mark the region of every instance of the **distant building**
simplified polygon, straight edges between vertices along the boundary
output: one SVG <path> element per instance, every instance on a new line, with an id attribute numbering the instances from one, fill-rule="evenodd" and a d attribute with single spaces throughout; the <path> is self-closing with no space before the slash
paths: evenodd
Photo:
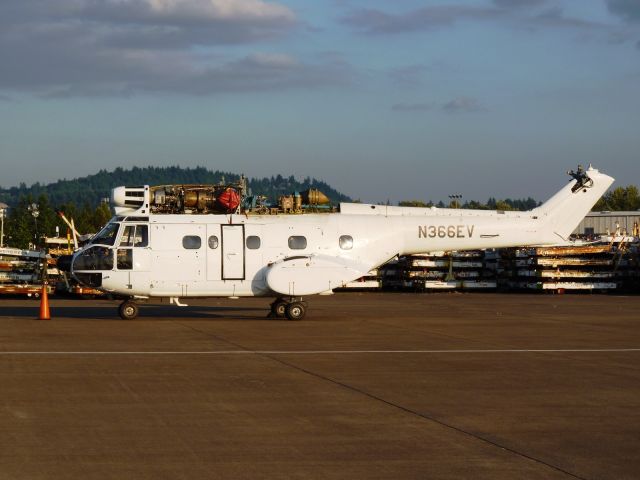
<path id="1" fill-rule="evenodd" d="M 597 235 L 609 233 L 614 234 L 618 228 L 620 234 L 625 232 L 630 235 L 634 232 L 634 222 L 636 225 L 640 224 L 640 211 L 604 211 L 600 212 L 589 212 L 586 216 L 580 223 L 573 233 L 580 235 Z"/>

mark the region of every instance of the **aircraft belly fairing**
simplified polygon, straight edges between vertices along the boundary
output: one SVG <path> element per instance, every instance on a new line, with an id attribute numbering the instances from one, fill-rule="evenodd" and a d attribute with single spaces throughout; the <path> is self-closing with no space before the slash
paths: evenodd
<path id="1" fill-rule="evenodd" d="M 270 289 L 278 294 L 292 296 L 294 297 L 322 293 L 340 287 L 351 281 L 366 275 L 370 269 L 366 266 L 345 258 L 335 257 L 324 255 L 311 255 L 307 256 L 292 256 L 279 261 L 269 266 L 266 279 Z"/>

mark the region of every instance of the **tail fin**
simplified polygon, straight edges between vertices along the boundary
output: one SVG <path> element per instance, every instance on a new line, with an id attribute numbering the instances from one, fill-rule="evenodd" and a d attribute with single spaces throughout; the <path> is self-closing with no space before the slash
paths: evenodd
<path id="1" fill-rule="evenodd" d="M 545 222 L 545 226 L 549 233 L 564 240 L 568 238 L 582 220 L 613 182 L 613 178 L 598 171 L 590 166 L 585 172 L 580 166 L 577 172 L 569 172 L 575 179 L 571 182 L 542 205 L 531 212 Z"/>

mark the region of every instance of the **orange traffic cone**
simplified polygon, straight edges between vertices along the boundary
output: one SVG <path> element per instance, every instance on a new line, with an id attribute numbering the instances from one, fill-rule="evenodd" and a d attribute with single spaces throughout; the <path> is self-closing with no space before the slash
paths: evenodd
<path id="1" fill-rule="evenodd" d="M 48 289 L 46 281 L 43 286 L 41 297 L 40 307 L 39 320 L 50 320 L 50 311 L 48 297 Z"/>

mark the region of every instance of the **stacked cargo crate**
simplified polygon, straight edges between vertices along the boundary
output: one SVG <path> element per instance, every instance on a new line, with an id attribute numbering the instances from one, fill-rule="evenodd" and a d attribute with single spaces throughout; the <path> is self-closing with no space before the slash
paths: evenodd
<path id="1" fill-rule="evenodd" d="M 504 249 L 502 253 L 503 263 L 502 284 L 510 289 L 531 289 L 557 291 L 576 290 L 600 291 L 617 289 L 619 282 L 619 275 L 616 271 L 614 251 L 610 245 L 602 244 L 598 245 L 572 245 L 552 247 L 523 248 L 519 249 Z"/>
<path id="2" fill-rule="evenodd" d="M 614 270 L 616 273 L 620 288 L 632 292 L 636 293 L 640 292 L 640 238 L 636 236 L 616 236 L 612 237 L 606 237 L 602 239 L 611 245 L 614 256 Z"/>
<path id="3" fill-rule="evenodd" d="M 397 288 L 417 290 L 447 290 L 460 289 L 464 290 L 491 289 L 496 289 L 495 270 L 485 266 L 485 252 L 480 250 L 460 252 L 435 252 L 418 255 L 405 256 L 381 268 L 383 287 Z"/>
<path id="4" fill-rule="evenodd" d="M 46 254 L 41 251 L 17 249 L 4 247 L 0 249 L 0 294 L 14 294 L 39 295 L 42 288 L 43 266 L 46 261 Z"/>
<path id="5" fill-rule="evenodd" d="M 379 273 L 379 269 L 373 269 L 366 275 L 356 280 L 349 282 L 342 287 L 343 289 L 362 290 L 378 290 L 381 286 L 381 282 Z"/>

